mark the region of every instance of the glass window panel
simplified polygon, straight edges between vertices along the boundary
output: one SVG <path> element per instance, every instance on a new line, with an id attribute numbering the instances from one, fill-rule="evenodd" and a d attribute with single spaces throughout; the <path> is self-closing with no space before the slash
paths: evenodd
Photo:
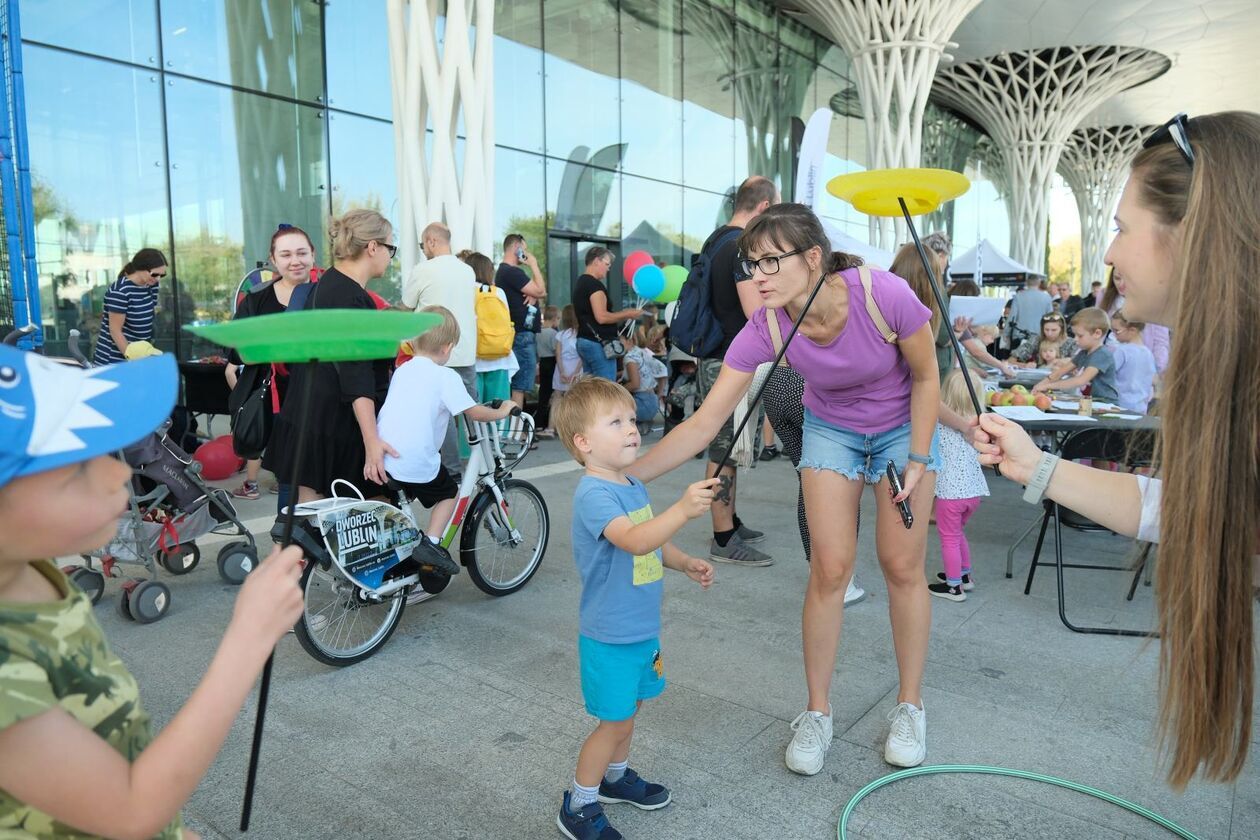
<path id="1" fill-rule="evenodd" d="M 593 158 L 578 157 L 566 161 L 548 158 L 546 162 L 547 208 L 554 216 L 554 227 L 562 230 L 616 237 L 620 235 L 620 180 L 617 173 L 598 164 L 606 162 L 598 154 Z M 608 156 L 615 155 L 617 148 L 603 150 Z"/>
<path id="2" fill-rule="evenodd" d="M 104 291 L 132 255 L 142 247 L 157 247 L 171 259 L 160 89 L 157 74 L 62 52 L 27 45 L 24 50 L 28 137 L 30 143 L 38 273 L 45 334 L 49 353 L 64 353 L 68 330 L 78 328 L 87 336 L 83 348 L 89 355 L 100 320 Z M 156 335 L 160 346 L 171 348 L 170 317 Z"/>
<path id="3" fill-rule="evenodd" d="M 737 67 L 733 76 L 733 86 L 736 93 L 736 179 L 740 180 L 749 175 L 761 175 L 774 179 L 778 173 L 778 149 L 776 143 L 777 116 L 779 109 L 778 72 L 776 50 L 767 48 L 766 36 L 742 25 L 737 25 L 735 35 Z"/>
<path id="4" fill-rule="evenodd" d="M 656 260 L 671 264 L 682 262 L 685 243 L 683 231 L 682 188 L 677 185 L 627 175 L 622 177 L 622 214 L 623 224 L 620 235 L 621 243 L 619 255 L 638 250 L 648 251 Z"/>
<path id="5" fill-rule="evenodd" d="M 67 13 L 66 0 L 20 0 L 19 7 L 22 38 L 122 60 L 156 67 L 158 63 L 157 0 L 76 0 L 73 13 Z"/>
<path id="6" fill-rule="evenodd" d="M 814 99 L 811 89 L 814 69 L 813 59 L 781 45 L 779 52 L 779 67 L 777 75 L 778 90 L 776 122 L 779 148 L 779 183 L 785 196 L 793 196 L 800 140 L 803 135 L 806 122 L 814 109 Z"/>
<path id="7" fill-rule="evenodd" d="M 327 69 L 329 105 L 338 109 L 388 119 L 392 116 L 392 94 L 390 69 L 389 32 L 385 2 L 351 3 L 350 2 L 325 3 L 325 21 L 327 28 Z"/>
<path id="8" fill-rule="evenodd" d="M 773 4 L 768 0 L 737 0 L 735 7 L 735 14 L 737 19 L 769 37 L 768 41 L 763 41 L 762 49 L 771 46 L 770 52 L 773 53 L 773 45 L 776 33 L 777 18 Z"/>
<path id="9" fill-rule="evenodd" d="M 681 0 L 658 0 L 647 4 L 623 3 L 621 15 L 621 133 L 626 149 L 623 165 L 624 171 L 675 182 L 680 179 L 682 142 Z"/>
<path id="10" fill-rule="evenodd" d="M 714 230 L 730 221 L 732 207 L 727 195 L 691 189 L 684 189 L 683 202 L 683 243 L 694 254 Z"/>
<path id="11" fill-rule="evenodd" d="M 320 248 L 319 265 L 328 265 L 326 225 L 328 172 L 322 112 L 317 109 L 189 80 L 170 80 L 167 91 L 169 147 L 171 151 L 171 199 L 175 236 L 175 268 L 192 315 L 185 314 L 185 320 L 220 320 L 228 316 L 231 299 L 244 272 L 267 260 L 270 238 L 279 223 L 290 223 L 305 229 Z M 204 350 L 199 344 L 191 353 L 197 355 Z"/>
<path id="12" fill-rule="evenodd" d="M 395 242 L 402 236 L 399 224 L 393 124 L 378 120 L 334 112 L 329 115 L 330 166 L 332 181 L 332 215 L 338 215 L 354 208 L 371 208 L 381 213 L 395 226 Z M 393 303 L 400 299 L 401 265 L 395 259 L 384 276 L 369 281 L 368 288 Z M 326 244 L 320 243 L 320 265 L 331 263 Z"/>
<path id="13" fill-rule="evenodd" d="M 496 142 L 507 146 L 539 152 L 543 152 L 543 54 L 541 50 L 541 4 L 535 2 L 523 3 L 506 0 L 496 0 L 495 17 L 494 62 L 495 122 Z"/>
<path id="14" fill-rule="evenodd" d="M 683 183 L 722 193 L 736 183 L 735 128 L 735 91 L 733 82 L 734 56 L 734 24 L 730 16 L 712 8 L 702 0 L 684 0 L 683 89 Z"/>
<path id="15" fill-rule="evenodd" d="M 554 212 L 547 212 L 544 159 L 540 156 L 496 146 L 495 155 L 494 251 L 488 255 L 497 262 L 501 255 L 499 248 L 504 238 L 510 233 L 517 233 L 525 237 L 529 248 L 538 258 L 545 278 L 550 282 L 551 276 L 547 264 L 548 251 L 543 245 L 554 218 Z"/>
<path id="16" fill-rule="evenodd" d="M 617 144 L 620 139 L 618 99 L 619 95 L 617 33 L 617 13 L 615 4 L 592 3 L 587 0 L 551 0 L 543 5 L 546 52 L 544 59 L 546 94 L 546 152 L 551 156 L 567 159 L 578 149 L 599 150 Z"/>
<path id="17" fill-rule="evenodd" d="M 778 36 L 780 45 L 791 49 L 804 55 L 813 64 L 816 48 L 825 48 L 826 42 L 811 29 L 805 25 L 785 15 L 779 15 L 779 21 Z"/>
<path id="18" fill-rule="evenodd" d="M 818 47 L 820 56 L 819 63 L 834 72 L 843 76 L 851 75 L 851 63 L 847 55 L 838 45 L 821 42 Z"/>
<path id="19" fill-rule="evenodd" d="M 185 0 L 162 0 L 162 35 L 166 68 L 185 74 L 268 93 L 314 101 L 323 96 L 321 5 L 303 0 L 210 0 L 196 3 Z"/>

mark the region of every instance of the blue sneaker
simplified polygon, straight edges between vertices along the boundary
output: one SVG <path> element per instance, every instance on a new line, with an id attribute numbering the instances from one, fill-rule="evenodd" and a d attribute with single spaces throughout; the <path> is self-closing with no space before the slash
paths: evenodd
<path id="1" fill-rule="evenodd" d="M 569 809 L 570 791 L 564 791 L 562 802 L 562 806 L 557 817 L 557 824 L 562 834 L 572 840 L 622 840 L 623 835 L 611 826 L 600 803 L 589 803 L 572 814 Z"/>
<path id="2" fill-rule="evenodd" d="M 634 770 L 627 768 L 623 776 L 615 782 L 601 781 L 598 796 L 601 803 L 628 803 L 642 810 L 654 810 L 662 808 L 670 803 L 671 795 L 668 789 L 661 785 L 644 781 Z"/>

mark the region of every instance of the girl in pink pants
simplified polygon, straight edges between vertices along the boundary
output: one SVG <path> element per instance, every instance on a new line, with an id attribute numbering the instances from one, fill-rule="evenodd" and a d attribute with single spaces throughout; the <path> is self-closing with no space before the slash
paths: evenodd
<path id="1" fill-rule="evenodd" d="M 936 490 L 936 523 L 940 540 L 944 572 L 937 575 L 938 581 L 928 586 L 931 595 L 954 601 L 966 601 L 966 592 L 973 589 L 970 552 L 964 529 L 971 517 L 979 507 L 982 497 L 990 495 L 976 452 L 962 431 L 940 423 L 938 429 L 942 465 L 938 475 Z M 961 370 L 953 370 L 941 385 L 941 401 L 969 422 L 975 415 Z M 974 374 L 970 374 L 977 394 L 984 393 L 982 384 Z"/>

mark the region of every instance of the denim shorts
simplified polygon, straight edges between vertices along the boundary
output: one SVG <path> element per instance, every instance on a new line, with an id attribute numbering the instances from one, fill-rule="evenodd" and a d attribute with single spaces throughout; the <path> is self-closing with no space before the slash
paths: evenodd
<path id="1" fill-rule="evenodd" d="M 511 390 L 528 393 L 533 390 L 538 360 L 536 339 L 533 332 L 525 331 L 518 331 L 514 340 L 513 351 L 520 366 L 519 370 L 513 375 L 511 382 Z"/>
<path id="2" fill-rule="evenodd" d="M 666 685 L 658 637 L 635 643 L 617 644 L 601 642 L 580 634 L 579 639 L 579 654 L 581 686 L 587 712 L 599 720 L 614 721 L 626 720 L 635 714 L 638 701 L 653 698 L 661 694 Z"/>
<path id="3" fill-rule="evenodd" d="M 819 418 L 806 407 L 804 420 L 802 454 L 799 469 L 823 469 L 835 472 L 850 480 L 864 479 L 867 484 L 876 484 L 885 477 L 888 460 L 893 461 L 898 475 L 903 474 L 908 461 L 911 426 L 909 422 L 887 431 L 874 434 L 866 434 L 839 427 Z M 937 473 L 940 469 L 939 441 L 934 422 L 927 470 Z"/>

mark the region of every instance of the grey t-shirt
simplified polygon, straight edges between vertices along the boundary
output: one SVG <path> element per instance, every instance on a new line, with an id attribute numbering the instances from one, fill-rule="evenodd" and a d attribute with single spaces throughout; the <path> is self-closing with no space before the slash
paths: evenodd
<path id="1" fill-rule="evenodd" d="M 1073 358 L 1073 362 L 1078 370 L 1090 367 L 1097 369 L 1098 373 L 1091 382 L 1091 397 L 1096 400 L 1118 404 L 1119 396 L 1116 385 L 1115 362 L 1113 354 L 1105 345 L 1092 351 L 1079 350 Z"/>

